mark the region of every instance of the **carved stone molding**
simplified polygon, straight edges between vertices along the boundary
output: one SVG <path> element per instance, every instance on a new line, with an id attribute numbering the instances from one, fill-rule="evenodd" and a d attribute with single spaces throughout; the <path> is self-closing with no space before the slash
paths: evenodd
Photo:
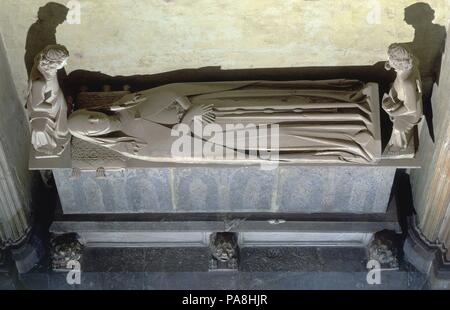
<path id="1" fill-rule="evenodd" d="M 16 245 L 22 241 L 26 236 L 29 230 L 29 222 L 28 213 L 30 199 L 28 179 L 30 175 L 27 173 L 26 158 L 28 141 L 21 139 L 27 139 L 28 129 L 25 114 L 16 93 L 5 51 L 0 37 L 0 70 L 2 73 L 0 76 L 0 248 Z"/>
<path id="2" fill-rule="evenodd" d="M 449 99 L 450 95 L 450 40 L 447 40 L 446 52 L 443 57 L 439 85 L 434 85 L 432 101 L 433 111 L 433 121 L 435 136 L 434 144 L 430 137 L 425 125 L 423 126 L 420 139 L 423 143 L 418 155 L 422 163 L 422 169 L 411 172 L 412 187 L 413 193 L 414 203 L 418 216 L 418 226 L 428 240 L 435 242 L 440 242 L 450 249 L 450 103 Z"/>
<path id="3" fill-rule="evenodd" d="M 52 269 L 55 271 L 64 271 L 68 269 L 67 264 L 71 261 L 75 261 L 80 262 L 82 256 L 83 246 L 78 239 L 77 234 L 66 234 L 62 235 L 54 235 L 51 241 L 51 255 Z"/>
<path id="4" fill-rule="evenodd" d="M 433 288 L 450 288 L 450 262 L 446 257 L 447 250 L 444 248 L 442 244 L 437 243 L 433 243 L 426 239 L 422 232 L 421 233 L 416 224 L 416 218 L 411 216 L 408 220 L 408 234 L 403 247 L 405 259 L 408 261 L 421 272 L 428 276 L 430 286 Z"/>
<path id="5" fill-rule="evenodd" d="M 378 261 L 384 269 L 385 268 L 394 269 L 399 268 L 398 253 L 397 249 L 396 242 L 397 237 L 394 232 L 386 231 L 376 232 L 372 241 L 369 246 L 369 259 Z"/>
<path id="6" fill-rule="evenodd" d="M 210 266 L 210 270 L 237 270 L 238 268 L 239 251 L 237 241 L 237 237 L 236 233 L 226 232 L 219 232 L 211 234 L 210 239 L 210 247 L 211 255 Z"/>
<path id="7" fill-rule="evenodd" d="M 17 187 L 14 183 L 12 178 L 12 174 L 7 164 L 7 159 L 1 142 L 0 144 L 0 248 L 3 248 L 20 243 L 27 234 L 29 230 L 29 222 L 24 210 L 24 206 Z"/>

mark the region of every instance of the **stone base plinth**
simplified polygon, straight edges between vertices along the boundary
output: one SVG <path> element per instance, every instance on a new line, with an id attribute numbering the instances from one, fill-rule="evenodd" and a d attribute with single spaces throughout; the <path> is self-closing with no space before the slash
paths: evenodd
<path id="1" fill-rule="evenodd" d="M 318 213 L 343 213 L 364 214 L 385 213 L 387 208 L 395 173 L 397 168 L 392 166 L 281 166 L 273 170 L 261 170 L 258 166 L 238 167 L 196 167 L 149 168 L 129 169 L 117 171 L 107 171 L 100 175 L 93 171 L 83 171 L 78 175 L 73 175 L 71 169 L 57 169 L 53 170 L 64 214 L 129 214 L 152 213 L 218 213 L 241 212 L 303 213 L 307 214 Z"/>
<path id="2" fill-rule="evenodd" d="M 386 213 L 382 214 L 357 215 L 353 214 L 332 214 L 300 215 L 276 213 L 269 213 L 254 215 L 242 213 L 226 214 L 141 214 L 137 216 L 132 214 L 112 215 L 59 215 L 51 226 L 50 231 L 57 235 L 76 232 L 80 238 L 81 242 L 88 246 L 103 247 L 208 247 L 210 235 L 215 232 L 233 232 L 238 234 L 238 242 L 240 247 L 281 246 L 366 246 L 374 233 L 384 230 L 400 231 L 396 210 L 395 200 L 392 200 Z"/>

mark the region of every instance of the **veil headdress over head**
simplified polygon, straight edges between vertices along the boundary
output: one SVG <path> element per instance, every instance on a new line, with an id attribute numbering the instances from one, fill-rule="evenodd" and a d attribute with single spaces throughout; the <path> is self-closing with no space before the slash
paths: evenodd
<path id="1" fill-rule="evenodd" d="M 39 53 L 35 57 L 34 65 L 31 74 L 30 79 L 34 80 L 38 79 L 42 77 L 42 73 L 38 69 L 38 67 L 42 68 L 45 72 L 46 69 L 52 69 L 56 68 L 65 60 L 70 56 L 69 52 L 66 47 L 62 45 L 57 44 L 55 45 L 50 45 L 45 48 Z"/>
<path id="2" fill-rule="evenodd" d="M 419 64 L 419 60 L 415 57 L 407 47 L 402 44 L 398 43 L 394 43 L 389 46 L 388 50 L 388 54 L 389 60 L 387 63 L 386 69 L 390 70 L 392 67 L 396 69 L 403 70 L 410 70 L 414 68 L 417 68 Z"/>

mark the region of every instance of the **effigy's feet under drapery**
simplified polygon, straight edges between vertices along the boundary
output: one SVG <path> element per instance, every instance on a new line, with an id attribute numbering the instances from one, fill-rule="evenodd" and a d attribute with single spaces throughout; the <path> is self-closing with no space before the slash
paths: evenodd
<path id="1" fill-rule="evenodd" d="M 256 125 L 255 126 L 278 124 L 277 138 L 268 133 L 267 140 L 272 141 L 278 138 L 277 149 L 270 149 L 274 151 L 278 151 L 280 160 L 306 159 L 324 161 L 374 162 L 379 156 L 375 139 L 374 113 L 378 113 L 378 108 L 374 109 L 374 103 L 365 91 L 366 85 L 362 82 L 351 80 L 330 80 L 328 81 L 296 81 L 284 82 L 258 81 L 235 89 L 192 96 L 188 99 L 195 105 L 212 105 L 215 116 L 215 123 L 220 125 L 226 131 L 226 126 L 232 124 Z M 236 129 L 236 144 L 245 146 L 245 150 L 252 150 L 253 140 L 261 138 L 256 131 L 249 131 L 245 129 Z M 243 131 L 241 136 L 238 131 Z"/>

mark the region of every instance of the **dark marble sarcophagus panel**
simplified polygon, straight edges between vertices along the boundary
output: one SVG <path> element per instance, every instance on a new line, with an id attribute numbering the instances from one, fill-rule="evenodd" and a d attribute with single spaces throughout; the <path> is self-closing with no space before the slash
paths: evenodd
<path id="1" fill-rule="evenodd" d="M 78 177 L 72 177 L 72 169 L 57 169 L 53 170 L 64 214 L 107 214 L 134 213 L 247 212 L 315 213 L 385 213 L 387 208 L 396 168 L 375 166 L 350 166 L 346 167 L 328 166 L 317 167 L 307 166 L 282 166 L 272 170 L 262 170 L 256 166 L 243 167 L 190 167 L 126 169 L 119 171 L 106 171 L 106 176 L 100 177 L 93 171 L 82 171 Z"/>

